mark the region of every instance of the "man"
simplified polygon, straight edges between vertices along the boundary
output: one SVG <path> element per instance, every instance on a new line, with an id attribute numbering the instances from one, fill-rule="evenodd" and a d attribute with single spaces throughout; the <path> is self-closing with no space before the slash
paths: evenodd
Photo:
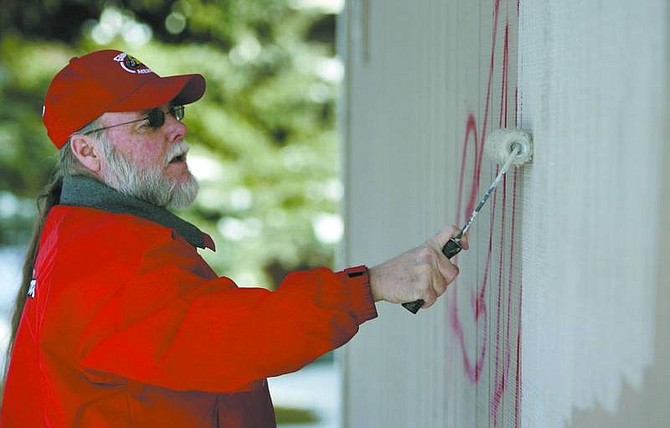
<path id="1" fill-rule="evenodd" d="M 356 266 L 337 273 L 324 268 L 289 274 L 275 293 L 261 288 L 238 288 L 230 278 L 218 277 L 197 253 L 197 248 L 214 248 L 210 237 L 167 210 L 189 206 L 197 194 L 197 184 L 188 168 L 184 105 L 197 101 L 205 91 L 205 79 L 199 74 L 159 77 L 137 59 L 120 51 L 102 50 L 74 59 L 55 76 L 46 94 L 43 118 L 50 139 L 60 151 L 60 165 L 42 197 L 41 218 L 25 264 L 23 284 L 18 296 L 11 350 L 0 423 L 8 427 L 275 427 L 274 413 L 265 378 L 294 371 L 347 341 L 357 332 L 359 324 L 376 317 L 375 301 L 398 303 L 424 299 L 429 308 L 459 272 L 441 253 L 441 246 L 456 229 L 444 230 L 419 247 L 374 268 Z"/>

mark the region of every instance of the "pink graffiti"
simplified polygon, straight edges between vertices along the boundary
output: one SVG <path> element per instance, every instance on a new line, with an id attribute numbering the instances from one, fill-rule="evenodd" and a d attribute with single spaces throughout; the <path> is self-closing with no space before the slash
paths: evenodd
<path id="1" fill-rule="evenodd" d="M 515 247 L 518 184 L 516 172 L 512 174 L 511 203 L 508 203 L 508 181 L 506 177 L 491 201 L 489 238 L 482 278 L 477 287 L 470 287 L 464 284 L 455 287 L 448 305 L 450 325 L 458 340 L 464 365 L 464 372 L 473 384 L 479 384 L 486 362 L 488 338 L 489 311 L 486 297 L 489 292 L 489 278 L 492 267 L 494 248 L 498 253 L 494 283 L 497 287 L 496 315 L 495 344 L 493 359 L 494 369 L 487 372 L 495 377 L 491 379 L 490 416 L 492 424 L 497 427 L 502 402 L 506 391 L 510 387 L 514 387 L 514 416 L 515 426 L 519 426 L 521 394 L 521 278 L 516 278 L 513 268 Z M 494 0 L 493 26 L 489 70 L 484 110 L 479 133 L 477 117 L 471 112 L 467 114 L 458 185 L 457 217 L 461 223 L 468 217 L 477 202 L 482 172 L 483 150 L 490 115 L 493 82 L 500 16 L 500 0 Z M 500 71 L 501 79 L 500 84 L 499 127 L 508 127 L 509 65 L 509 53 L 510 25 L 507 17 L 504 24 Z M 477 340 L 476 353 L 472 357 L 468 351 L 464 323 L 469 322 L 473 324 Z M 458 292 L 469 292 L 469 305 L 458 306 Z M 466 170 L 468 165 L 472 165 L 472 171 L 466 187 Z M 513 328 L 511 314 L 516 308 L 517 324 Z M 500 223 L 500 231 L 496 239 L 494 228 L 497 219 Z M 514 88 L 515 107 L 518 104 L 518 90 Z M 513 355 L 516 363 L 515 369 L 510 373 Z M 507 320 L 501 320 L 503 309 L 507 314 Z M 517 0 L 516 15 L 518 19 L 519 5 Z M 516 107 L 513 113 L 515 123 L 517 114 Z M 506 293 L 508 299 L 502 301 Z M 506 264 L 504 254 L 508 255 Z"/>

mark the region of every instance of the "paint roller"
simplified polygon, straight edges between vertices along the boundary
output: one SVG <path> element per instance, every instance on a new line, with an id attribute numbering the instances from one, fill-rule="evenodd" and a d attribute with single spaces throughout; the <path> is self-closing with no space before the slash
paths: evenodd
<path id="1" fill-rule="evenodd" d="M 532 154 L 532 140 L 530 134 L 520 129 L 504 128 L 492 132 L 486 139 L 484 150 L 488 157 L 503 165 L 496 177 L 480 200 L 470 217 L 464 225 L 442 248 L 442 252 L 449 260 L 462 250 L 461 239 L 470 227 L 478 214 L 511 166 L 520 166 L 531 160 Z M 402 306 L 411 312 L 416 314 L 425 302 L 422 298 L 415 301 L 403 303 Z"/>

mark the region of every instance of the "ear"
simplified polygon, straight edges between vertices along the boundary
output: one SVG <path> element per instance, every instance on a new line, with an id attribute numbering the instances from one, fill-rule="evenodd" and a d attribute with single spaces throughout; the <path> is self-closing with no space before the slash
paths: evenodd
<path id="1" fill-rule="evenodd" d="M 82 165 L 87 169 L 97 175 L 101 168 L 101 158 L 97 152 L 97 148 L 90 137 L 76 134 L 71 137 L 70 143 L 70 147 L 73 153 Z"/>

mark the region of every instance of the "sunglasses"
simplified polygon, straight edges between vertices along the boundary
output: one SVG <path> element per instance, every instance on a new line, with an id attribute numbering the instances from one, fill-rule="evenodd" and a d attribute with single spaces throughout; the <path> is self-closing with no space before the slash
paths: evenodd
<path id="1" fill-rule="evenodd" d="M 164 123 L 166 114 L 171 114 L 177 121 L 181 122 L 183 119 L 185 111 L 185 107 L 181 104 L 176 106 L 171 106 L 166 113 L 158 108 L 152 109 L 145 117 L 135 120 L 99 128 L 93 129 L 82 134 L 84 135 L 88 135 L 92 133 L 116 127 L 148 120 L 148 126 L 154 129 L 160 128 Z"/>

